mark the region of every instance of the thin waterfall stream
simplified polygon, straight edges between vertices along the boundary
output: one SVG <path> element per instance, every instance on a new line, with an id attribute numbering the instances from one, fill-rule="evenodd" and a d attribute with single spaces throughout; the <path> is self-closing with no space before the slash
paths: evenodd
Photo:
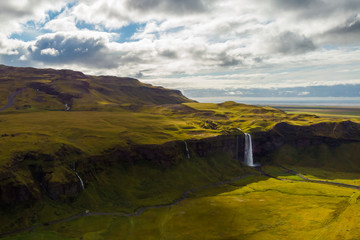
<path id="1" fill-rule="evenodd" d="M 75 166 L 75 162 L 73 162 L 72 166 L 73 170 L 75 173 L 75 174 L 79 180 L 83 191 L 84 190 L 85 190 L 84 184 L 82 179 L 76 170 Z"/>
<path id="2" fill-rule="evenodd" d="M 84 187 L 84 185 L 83 181 L 77 172 L 75 171 L 76 176 L 77 176 L 80 181 L 82 189 L 82 190 L 86 189 Z"/>
<path id="3" fill-rule="evenodd" d="M 185 146 L 185 147 L 188 159 L 190 159 L 190 155 L 189 150 L 187 144 L 186 140 L 185 142 L 184 140 Z"/>

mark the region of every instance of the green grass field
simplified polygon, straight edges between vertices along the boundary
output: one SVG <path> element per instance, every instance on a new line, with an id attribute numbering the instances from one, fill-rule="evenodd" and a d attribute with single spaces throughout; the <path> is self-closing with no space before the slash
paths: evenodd
<path id="1" fill-rule="evenodd" d="M 327 180 L 337 182 L 354 185 L 360 186 L 360 174 L 356 172 L 350 172 L 352 171 L 346 172 L 335 172 L 327 170 L 320 168 L 313 168 L 305 167 L 296 166 L 292 167 L 292 171 L 293 170 L 300 173 L 304 176 L 310 179 L 321 180 Z"/>
<path id="2" fill-rule="evenodd" d="M 360 213 L 359 191 L 344 188 L 313 183 L 293 182 L 287 182 L 261 177 L 250 177 L 226 186 L 219 186 L 199 193 L 175 206 L 148 210 L 141 215 L 136 217 L 96 216 L 89 216 L 71 222 L 63 223 L 35 230 L 31 233 L 21 234 L 4 238 L 5 239 L 124 239 L 270 239 L 278 240 L 285 239 L 358 239 L 360 235 L 358 224 Z"/>

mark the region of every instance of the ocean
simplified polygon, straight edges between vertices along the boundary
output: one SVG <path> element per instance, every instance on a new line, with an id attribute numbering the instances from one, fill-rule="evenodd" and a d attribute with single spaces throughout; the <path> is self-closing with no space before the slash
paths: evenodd
<path id="1" fill-rule="evenodd" d="M 235 97 L 228 96 L 224 97 L 192 97 L 191 99 L 195 100 L 201 103 L 221 103 L 227 101 L 233 101 L 239 103 L 264 106 L 271 105 L 285 105 L 308 106 L 332 106 L 355 107 L 360 107 L 360 97 L 272 97 L 263 97 L 265 98 L 259 97 Z"/>

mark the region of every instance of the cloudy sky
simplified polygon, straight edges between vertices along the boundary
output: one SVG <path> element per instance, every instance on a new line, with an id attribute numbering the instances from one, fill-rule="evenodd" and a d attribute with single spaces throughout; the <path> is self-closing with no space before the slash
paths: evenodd
<path id="1" fill-rule="evenodd" d="M 360 0 L 182 0 L 85 0 L 81 1 L 65 0 L 16 0 L 0 2 L 0 63 L 13 66 L 29 66 L 45 68 L 65 68 L 83 71 L 88 74 L 100 74 L 135 77 L 153 84 L 181 89 L 224 88 L 282 87 L 343 84 L 360 84 Z"/>

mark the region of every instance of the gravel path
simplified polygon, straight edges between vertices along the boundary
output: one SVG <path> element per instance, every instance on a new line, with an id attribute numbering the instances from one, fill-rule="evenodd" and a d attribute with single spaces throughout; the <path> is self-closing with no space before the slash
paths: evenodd
<path id="1" fill-rule="evenodd" d="M 332 181 L 324 180 L 320 180 L 312 179 L 308 178 L 297 172 L 293 170 L 292 170 L 280 165 L 280 167 L 288 171 L 288 172 L 296 175 L 303 179 L 306 182 L 310 182 L 324 184 L 332 185 L 349 188 L 360 190 L 360 186 L 356 185 L 354 185 L 342 183 Z M 293 181 L 302 181 L 300 180 L 290 180 Z M 287 180 L 285 179 L 280 179 L 283 180 Z"/>

